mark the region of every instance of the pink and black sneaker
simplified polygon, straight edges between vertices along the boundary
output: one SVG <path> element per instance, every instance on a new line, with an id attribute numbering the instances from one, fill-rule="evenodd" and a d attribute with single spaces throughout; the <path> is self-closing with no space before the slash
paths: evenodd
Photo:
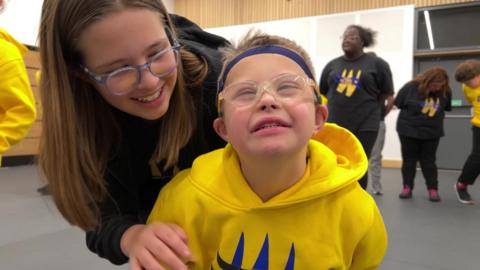
<path id="1" fill-rule="evenodd" d="M 460 182 L 458 182 L 454 185 L 454 189 L 457 196 L 457 198 L 461 203 L 466 204 L 474 204 L 475 202 L 471 197 L 467 189 L 467 185 Z"/>
<path id="2" fill-rule="evenodd" d="M 403 188 L 402 192 L 399 194 L 399 198 L 402 199 L 408 199 L 412 197 L 412 190 L 409 186 L 405 185 Z"/>
<path id="3" fill-rule="evenodd" d="M 437 189 L 428 189 L 429 199 L 430 201 L 435 202 L 439 202 L 441 200 Z"/>

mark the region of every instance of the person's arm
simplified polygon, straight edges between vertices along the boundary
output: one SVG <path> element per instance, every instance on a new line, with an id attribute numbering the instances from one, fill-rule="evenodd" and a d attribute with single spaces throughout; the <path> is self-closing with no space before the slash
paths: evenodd
<path id="1" fill-rule="evenodd" d="M 102 203 L 97 206 L 100 213 L 99 223 L 95 229 L 86 233 L 86 243 L 89 250 L 95 253 L 100 257 L 107 259 L 113 264 L 120 265 L 128 262 L 128 257 L 122 252 L 120 243 L 123 235 L 126 230 L 135 225 L 144 223 L 140 219 L 135 206 L 137 199 L 117 180 L 113 174 L 107 172 L 106 176 L 108 184 L 108 194 Z"/>
<path id="2" fill-rule="evenodd" d="M 21 57 L 20 52 L 16 57 L 4 63 L 0 63 L 0 139 L 0 154 L 5 152 L 13 145 L 17 143 L 26 136 L 31 126 L 36 119 L 36 114 L 34 98 L 24 63 Z"/>
<path id="3" fill-rule="evenodd" d="M 129 262 L 131 270 L 153 269 L 152 265 L 158 264 L 160 262 L 171 269 L 187 269 L 183 262 L 191 260 L 191 255 L 185 243 L 186 236 L 182 229 L 177 226 L 170 224 L 155 224 L 145 225 L 145 221 L 138 209 L 138 200 L 129 189 L 133 189 L 122 184 L 116 179 L 114 173 L 107 173 L 106 176 L 108 178 L 109 194 L 105 200 L 98 206 L 101 214 L 98 225 L 94 230 L 87 232 L 86 236 L 88 248 L 99 256 L 107 259 L 114 264 L 119 265 Z"/>
<path id="4" fill-rule="evenodd" d="M 390 112 L 395 104 L 395 100 L 393 95 L 381 95 L 379 99 L 379 104 L 380 102 L 381 106 L 384 106 L 385 112 L 385 117 Z"/>
<path id="5" fill-rule="evenodd" d="M 373 208 L 372 221 L 371 225 L 368 229 L 363 237 L 358 244 L 355 250 L 350 270 L 357 270 L 377 269 L 380 265 L 386 252 L 387 248 L 387 232 L 380 213 L 376 205 Z"/>
<path id="6" fill-rule="evenodd" d="M 385 116 L 390 112 L 394 105 L 394 88 L 392 72 L 388 63 L 381 58 L 377 58 L 377 67 L 379 74 L 377 82 L 378 86 L 381 91 L 380 98 L 379 98 L 381 106 L 385 106 Z"/>
<path id="7" fill-rule="evenodd" d="M 410 86 L 410 83 L 407 83 L 399 90 L 394 100 L 394 104 L 396 107 L 400 109 L 404 109 L 406 105 L 407 101 L 407 93 Z"/>
<path id="8" fill-rule="evenodd" d="M 321 75 L 319 84 L 320 92 L 322 95 L 327 96 L 329 89 L 328 80 L 329 74 L 331 71 L 331 67 L 330 69 L 331 64 L 329 62 L 324 68 Z"/>
<path id="9" fill-rule="evenodd" d="M 471 104 L 473 104 L 473 99 L 471 94 L 470 96 L 470 93 L 471 89 L 469 87 L 462 83 L 462 91 L 466 100 Z"/>
<path id="10" fill-rule="evenodd" d="M 446 98 L 444 110 L 447 111 L 451 111 L 452 109 L 451 102 L 452 98 L 452 94 L 451 91 L 448 91 L 446 94 Z"/>
<path id="11" fill-rule="evenodd" d="M 174 224 L 162 223 L 147 224 L 149 225 L 138 224 L 131 227 L 125 231 L 121 241 L 121 245 L 123 252 L 129 256 L 129 269 L 133 270 L 154 269 L 161 269 L 160 266 L 169 267 L 166 269 L 187 270 L 187 264 L 193 261 L 192 255 L 187 245 L 187 237 L 184 231 L 178 226 Z"/>

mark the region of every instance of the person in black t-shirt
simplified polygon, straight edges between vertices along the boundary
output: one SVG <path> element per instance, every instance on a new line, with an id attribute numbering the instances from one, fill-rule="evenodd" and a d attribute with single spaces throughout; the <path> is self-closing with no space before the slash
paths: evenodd
<path id="1" fill-rule="evenodd" d="M 368 158 L 376 139 L 381 119 L 381 105 L 386 100 L 390 103 L 385 106 L 391 107 L 392 99 L 388 97 L 394 94 L 392 75 L 388 63 L 381 58 L 372 53 L 365 53 L 364 48 L 372 46 L 375 42 L 376 32 L 358 25 L 349 25 L 342 36 L 342 48 L 345 54 L 334 59 L 327 64 L 323 70 L 320 80 L 320 90 L 322 94 L 327 96 L 328 100 L 329 117 L 328 122 L 335 123 L 350 130 L 361 142 Z M 368 182 L 368 174 L 365 174 L 359 181 L 362 187 L 366 189 Z"/>
<path id="2" fill-rule="evenodd" d="M 439 143 L 440 137 L 444 136 L 443 122 L 445 115 L 444 111 L 451 111 L 451 91 L 449 84 L 448 76 L 445 70 L 438 67 L 434 67 L 417 76 L 415 79 L 405 84 L 399 91 L 395 100 L 395 105 L 401 110 L 397 122 L 397 131 L 401 142 L 402 166 L 403 189 L 399 196 L 402 199 L 407 199 L 412 197 L 412 191 L 414 187 L 414 181 L 416 170 L 416 163 L 419 161 L 427 186 L 430 201 L 437 202 L 441 200 L 438 194 L 438 186 L 436 160 L 436 153 Z"/>

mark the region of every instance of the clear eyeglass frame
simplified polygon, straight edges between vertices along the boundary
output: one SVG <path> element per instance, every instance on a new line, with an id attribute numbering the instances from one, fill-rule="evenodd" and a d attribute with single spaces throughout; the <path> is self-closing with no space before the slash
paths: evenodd
<path id="1" fill-rule="evenodd" d="M 229 103 L 236 107 L 247 107 L 257 103 L 263 94 L 267 93 L 273 97 L 277 101 L 283 102 L 296 99 L 302 97 L 305 92 L 311 87 L 312 87 L 315 100 L 319 95 L 319 93 L 317 85 L 314 80 L 301 75 L 293 74 L 285 74 L 274 78 L 272 80 L 260 82 L 250 81 L 244 81 L 231 84 L 226 86 L 218 95 L 218 108 L 221 109 L 223 102 Z"/>
<path id="2" fill-rule="evenodd" d="M 165 78 L 177 69 L 179 58 L 179 51 L 182 46 L 174 39 L 173 45 L 158 52 L 154 55 L 144 64 L 133 66 L 128 66 L 120 68 L 104 74 L 97 74 L 84 66 L 80 66 L 87 75 L 98 83 L 104 85 L 113 95 L 125 95 L 134 90 L 137 85 L 141 82 L 142 72 L 146 68 L 150 73 L 158 78 Z M 160 60 L 164 60 L 163 57 L 170 56 L 169 53 L 173 53 L 173 61 L 166 68 L 159 68 L 159 72 L 155 71 L 152 67 L 153 64 L 162 64 Z M 124 85 L 119 85 L 123 82 Z M 117 85 L 114 84 L 118 81 Z M 169 63 L 162 63 L 165 64 L 169 64 Z"/>
<path id="3" fill-rule="evenodd" d="M 345 40 L 349 40 L 356 41 L 361 40 L 360 36 L 358 35 L 342 35 L 338 37 L 341 41 Z"/>

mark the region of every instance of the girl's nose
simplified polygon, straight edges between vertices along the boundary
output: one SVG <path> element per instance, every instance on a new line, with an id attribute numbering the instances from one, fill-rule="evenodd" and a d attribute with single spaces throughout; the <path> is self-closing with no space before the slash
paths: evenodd
<path id="1" fill-rule="evenodd" d="M 138 85 L 138 89 L 149 89 L 157 87 L 160 78 L 159 78 L 153 74 L 152 74 L 148 68 L 145 68 L 140 71 L 140 80 Z"/>

